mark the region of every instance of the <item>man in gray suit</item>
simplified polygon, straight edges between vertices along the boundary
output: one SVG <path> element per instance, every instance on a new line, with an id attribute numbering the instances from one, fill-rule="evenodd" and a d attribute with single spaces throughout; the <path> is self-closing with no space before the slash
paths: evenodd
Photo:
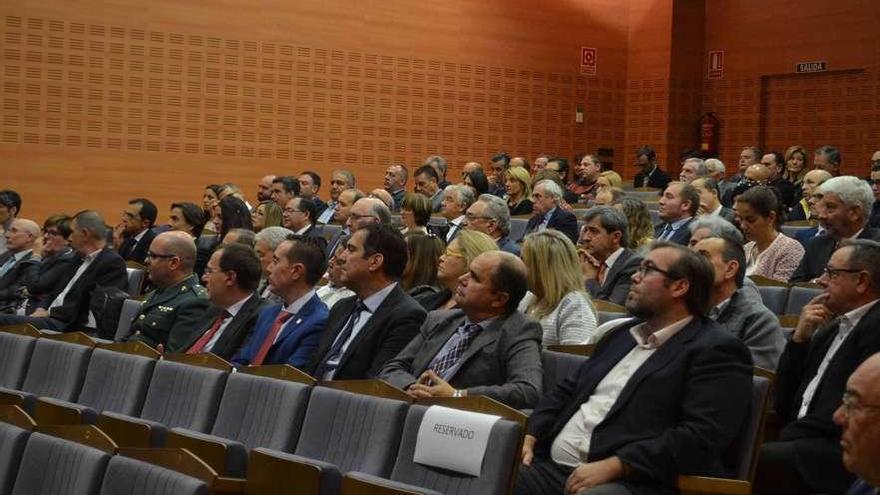
<path id="1" fill-rule="evenodd" d="M 429 314 L 420 331 L 406 347 L 380 371 L 379 377 L 405 390 L 413 397 L 460 397 L 470 395 L 484 395 L 518 409 L 533 408 L 542 393 L 542 372 L 540 354 L 542 329 L 536 322 L 528 319 L 516 309 L 527 288 L 526 269 L 522 261 L 512 254 L 500 251 L 490 251 L 479 256 L 471 262 L 468 273 L 461 277 L 455 297 L 459 309 L 434 311 Z"/>
<path id="2" fill-rule="evenodd" d="M 783 333 L 778 320 L 775 315 L 762 304 L 750 299 L 743 289 L 746 261 L 742 246 L 735 238 L 727 236 L 705 238 L 694 245 L 691 249 L 707 258 L 714 270 L 715 276 L 711 298 L 712 307 L 709 312 L 709 316 L 748 347 L 755 365 L 770 370 L 776 370 L 777 364 L 785 344 Z"/>

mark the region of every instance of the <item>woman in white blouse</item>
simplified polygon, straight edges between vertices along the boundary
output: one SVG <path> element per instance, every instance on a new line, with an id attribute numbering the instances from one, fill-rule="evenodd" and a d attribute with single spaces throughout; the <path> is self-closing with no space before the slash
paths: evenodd
<path id="1" fill-rule="evenodd" d="M 775 192 L 767 186 L 756 186 L 737 196 L 734 207 L 741 229 L 749 242 L 744 245 L 746 257 L 746 276 L 759 275 L 770 279 L 787 282 L 803 258 L 805 251 L 801 243 L 777 231 L 781 213 L 781 203 Z"/>
<path id="2" fill-rule="evenodd" d="M 596 327 L 596 314 L 581 278 L 579 261 L 574 244 L 563 234 L 555 230 L 549 229 L 530 234 L 524 238 L 521 256 L 527 268 L 528 280 L 530 289 L 519 305 L 520 310 L 539 321 L 543 329 L 543 345 L 568 344 L 585 344 Z"/>

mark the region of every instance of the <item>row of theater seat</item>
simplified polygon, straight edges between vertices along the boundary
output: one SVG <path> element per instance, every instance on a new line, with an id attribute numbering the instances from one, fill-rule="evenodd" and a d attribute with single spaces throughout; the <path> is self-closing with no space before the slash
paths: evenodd
<path id="1" fill-rule="evenodd" d="M 332 382 L 315 387 L 312 379 L 289 367 L 260 367 L 231 373 L 222 361 L 211 355 L 171 355 L 159 360 L 139 343 L 92 347 L 83 335 L 80 343 L 66 342 L 70 335 L 39 337 L 0 332 L 0 403 L 21 405 L 41 425 L 93 423 L 120 447 L 133 448 L 181 447 L 193 452 L 222 476 L 235 478 L 250 477 L 248 460 L 256 448 L 264 455 L 297 465 L 311 473 L 321 494 L 340 493 L 344 474 L 372 485 L 408 488 L 412 493 L 446 493 L 473 494 L 506 493 L 513 477 L 526 417 L 495 402 L 490 409 L 510 417 L 494 424 L 480 477 L 457 474 L 412 462 L 418 429 L 428 404 L 412 404 L 407 395 L 389 386 L 380 397 L 346 390 L 346 382 Z"/>

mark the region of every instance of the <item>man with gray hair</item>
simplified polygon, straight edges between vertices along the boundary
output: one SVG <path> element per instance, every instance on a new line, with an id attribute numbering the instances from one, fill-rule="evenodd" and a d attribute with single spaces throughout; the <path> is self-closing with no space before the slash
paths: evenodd
<path id="1" fill-rule="evenodd" d="M 695 179 L 709 176 L 709 172 L 704 160 L 695 157 L 688 158 L 683 162 L 679 180 L 682 182 L 689 183 Z"/>
<path id="2" fill-rule="evenodd" d="M 276 248 L 294 232 L 278 225 L 264 228 L 257 233 L 255 237 L 255 244 L 254 248 L 257 255 L 260 260 L 261 268 L 261 277 L 258 285 L 257 294 L 263 298 L 275 302 L 279 302 L 280 298 L 272 293 L 268 287 L 269 266 L 273 259 L 273 254 Z"/>
<path id="3" fill-rule="evenodd" d="M 348 218 L 345 225 L 348 231 L 352 233 L 361 228 L 373 223 L 390 225 L 392 220 L 391 212 L 383 201 L 377 198 L 371 197 L 365 197 L 356 201 L 351 207 Z"/>
<path id="4" fill-rule="evenodd" d="M 577 242 L 578 233 L 577 220 L 574 214 L 559 207 L 563 197 L 563 192 L 560 186 L 552 180 L 541 180 L 536 184 L 532 193 L 533 209 L 533 215 L 527 224 L 525 234 L 550 229 L 555 229 L 566 235 L 573 243 Z"/>
<path id="5" fill-rule="evenodd" d="M 447 221 L 447 225 L 434 227 L 435 234 L 445 240 L 447 245 L 455 238 L 466 223 L 465 213 L 475 200 L 473 189 L 464 185 L 449 185 L 444 188 L 440 212 Z"/>
<path id="6" fill-rule="evenodd" d="M 624 214 L 615 208 L 606 206 L 601 206 L 588 209 L 584 216 L 584 224 L 578 244 L 578 250 L 583 274 L 586 280 L 586 289 L 594 299 L 606 300 L 619 305 L 624 305 L 632 282 L 631 277 L 638 268 L 642 258 L 626 247 L 628 240 L 628 221 Z"/>
<path id="7" fill-rule="evenodd" d="M 0 256 L 0 312 L 13 313 L 25 298 L 24 289 L 38 277 L 40 262 L 40 257 L 33 252 L 37 241 L 40 237 L 40 228 L 33 220 L 15 218 L 4 234 L 6 242 L 7 251 Z"/>
<path id="8" fill-rule="evenodd" d="M 339 197 L 342 192 L 348 189 L 355 187 L 355 177 L 353 173 L 347 170 L 342 169 L 333 171 L 330 184 L 330 201 L 327 202 L 326 207 L 317 218 L 317 223 L 322 224 L 327 224 L 333 221 L 339 204 Z"/>
<path id="9" fill-rule="evenodd" d="M 828 260 L 841 241 L 854 238 L 880 240 L 880 232 L 868 226 L 867 222 L 874 203 L 873 193 L 870 186 L 860 179 L 852 176 L 842 176 L 829 179 L 817 187 L 817 192 L 823 195 L 816 208 L 819 222 L 825 229 L 825 233 L 811 238 L 805 246 L 805 253 L 800 264 L 790 279 L 790 283 L 814 281 L 821 276 Z"/>
<path id="10" fill-rule="evenodd" d="M 38 308 L 30 316 L 8 315 L 0 315 L 0 325 L 31 324 L 38 328 L 60 331 L 79 329 L 86 327 L 95 328 L 96 322 L 89 306 L 92 294 L 96 287 L 113 288 L 125 291 L 128 285 L 125 261 L 114 251 L 107 247 L 107 238 L 109 231 L 102 217 L 95 211 L 85 210 L 76 214 L 71 223 L 70 243 L 82 260 L 70 278 L 61 282 L 65 284 L 53 299 L 48 308 Z"/>
<path id="11" fill-rule="evenodd" d="M 485 233 L 496 242 L 500 250 L 519 256 L 521 247 L 509 238 L 510 224 L 510 216 L 506 201 L 494 195 L 486 193 L 479 196 L 478 200 L 469 207 L 465 216 L 465 228 Z"/>
<path id="12" fill-rule="evenodd" d="M 197 332 L 203 324 L 202 320 L 210 305 L 207 292 L 193 272 L 196 250 L 193 238 L 187 233 L 180 231 L 171 231 L 157 235 L 151 244 L 146 258 L 149 278 L 156 290 L 149 293 L 132 325 L 133 334 L 128 340 L 143 342 L 153 347 L 167 346 L 170 334 L 187 335 Z M 180 349 L 169 349 L 170 352 L 176 352 Z"/>
<path id="13" fill-rule="evenodd" d="M 836 147 L 828 145 L 823 145 L 815 151 L 813 168 L 827 171 L 834 177 L 840 176 L 840 168 L 842 159 L 840 151 Z"/>
<path id="14" fill-rule="evenodd" d="M 688 246 L 692 249 L 701 241 L 708 238 L 726 238 L 743 245 L 745 241 L 743 236 L 739 229 L 730 222 L 719 216 L 702 216 L 693 221 L 689 226 L 691 235 Z M 743 281 L 742 288 L 744 294 L 751 302 L 763 305 L 763 300 L 756 284 L 750 278 L 746 277 Z"/>
<path id="15" fill-rule="evenodd" d="M 448 166 L 447 160 L 443 157 L 439 155 L 431 155 L 425 159 L 423 165 L 428 165 L 435 169 L 438 175 L 438 185 L 440 190 L 444 190 L 450 183 L 446 178 Z"/>

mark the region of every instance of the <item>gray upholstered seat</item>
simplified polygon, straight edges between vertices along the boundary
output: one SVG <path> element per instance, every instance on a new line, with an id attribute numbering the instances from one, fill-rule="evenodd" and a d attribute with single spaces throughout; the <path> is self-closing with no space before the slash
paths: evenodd
<path id="1" fill-rule="evenodd" d="M 123 419 L 149 425 L 151 429 L 151 446 L 158 447 L 164 445 L 167 428 L 181 427 L 201 432 L 209 431 L 214 421 L 227 376 L 226 372 L 220 370 L 184 364 L 167 360 L 161 360 L 155 366 L 141 413 L 138 418 L 112 412 L 103 412 L 105 416 Z"/>
<path id="2" fill-rule="evenodd" d="M 341 475 L 349 471 L 360 471 L 386 477 L 391 470 L 400 440 L 401 431 L 408 405 L 400 401 L 357 394 L 324 387 L 317 387 L 312 391 L 299 440 L 294 455 L 260 449 L 256 450 L 283 458 L 302 462 L 316 466 L 321 470 L 320 481 L 320 495 L 340 493 Z"/>
<path id="3" fill-rule="evenodd" d="M 92 495 L 99 490 L 107 463 L 111 456 L 105 452 L 84 445 L 39 433 L 32 433 L 29 438 L 24 451 L 12 493 L 14 495 Z"/>
<path id="4" fill-rule="evenodd" d="M 127 291 L 130 296 L 139 296 L 141 293 L 145 277 L 145 270 L 138 268 L 127 267 L 127 276 L 128 284 Z"/>
<path id="5" fill-rule="evenodd" d="M 8 495 L 12 489 L 27 440 L 30 435 L 29 431 L 7 423 L 0 422 L 0 495 Z"/>
<path id="6" fill-rule="evenodd" d="M 282 451 L 292 451 L 297 442 L 312 387 L 295 382 L 240 373 L 235 373 L 229 376 L 210 436 L 182 428 L 172 429 L 177 433 L 222 443 L 227 446 L 227 463 L 224 476 L 245 477 L 249 449 L 261 447 Z"/>
<path id="7" fill-rule="evenodd" d="M 582 356 L 569 353 L 551 351 L 544 349 L 541 353 L 543 372 L 543 391 L 548 392 L 554 389 L 556 385 L 573 372 L 584 362 L 589 358 Z"/>
<path id="8" fill-rule="evenodd" d="M 134 319 L 140 311 L 143 302 L 133 299 L 125 299 L 123 303 L 115 335 L 114 336 L 114 341 L 118 342 L 122 341 L 127 337 L 131 335 L 131 327 Z"/>
<path id="9" fill-rule="evenodd" d="M 101 488 L 100 495 L 207 495 L 208 487 L 203 481 L 172 470 L 120 455 L 116 455 L 109 462 Z"/>
<path id="10" fill-rule="evenodd" d="M 413 405 L 409 409 L 406 419 L 403 436 L 391 476 L 389 480 L 358 472 L 348 473 L 350 477 L 376 484 L 426 494 L 442 493 L 446 495 L 478 495 L 500 493 L 505 493 L 513 475 L 514 460 L 519 454 L 517 448 L 522 431 L 521 426 L 517 423 L 501 419 L 492 427 L 479 478 L 415 463 L 413 459 L 418 431 L 427 406 Z"/>
<path id="11" fill-rule="evenodd" d="M 140 413 L 146 394 L 156 360 L 147 357 L 111 351 L 103 349 L 96 349 L 91 357 L 83 386 L 76 403 L 48 398 L 42 399 L 47 402 L 71 407 L 80 411 L 83 423 L 94 423 L 98 413 L 109 411 L 134 416 Z"/>
<path id="12" fill-rule="evenodd" d="M 19 389 L 23 383 L 36 340 L 35 338 L 11 333 L 0 332 L 0 387 L 11 389 Z"/>
<path id="13" fill-rule="evenodd" d="M 514 242 L 518 242 L 519 240 L 523 238 L 528 222 L 528 219 L 520 218 L 510 218 L 510 231 L 508 235 L 508 239 Z"/>
<path id="14" fill-rule="evenodd" d="M 811 299 L 815 297 L 823 291 L 823 289 L 815 287 L 810 287 L 792 286 L 789 292 L 788 299 L 785 306 L 785 314 L 800 314 L 801 310 Z"/>
<path id="15" fill-rule="evenodd" d="M 627 313 L 620 312 L 606 311 L 598 311 L 597 318 L 597 325 L 601 325 L 615 319 L 626 318 L 629 316 Z"/>
<path id="16" fill-rule="evenodd" d="M 770 311 L 777 315 L 784 314 L 786 300 L 788 296 L 789 288 L 784 286 L 759 286 L 758 289 L 764 304 Z"/>
<path id="17" fill-rule="evenodd" d="M 50 397 L 70 401 L 76 400 L 83 382 L 92 348 L 85 346 L 47 339 L 38 339 L 35 344 L 28 368 L 27 374 L 20 390 L 16 391 L 3 388 L 0 391 L 11 393 L 21 396 L 24 401 L 24 409 L 32 414 L 37 397 Z"/>

